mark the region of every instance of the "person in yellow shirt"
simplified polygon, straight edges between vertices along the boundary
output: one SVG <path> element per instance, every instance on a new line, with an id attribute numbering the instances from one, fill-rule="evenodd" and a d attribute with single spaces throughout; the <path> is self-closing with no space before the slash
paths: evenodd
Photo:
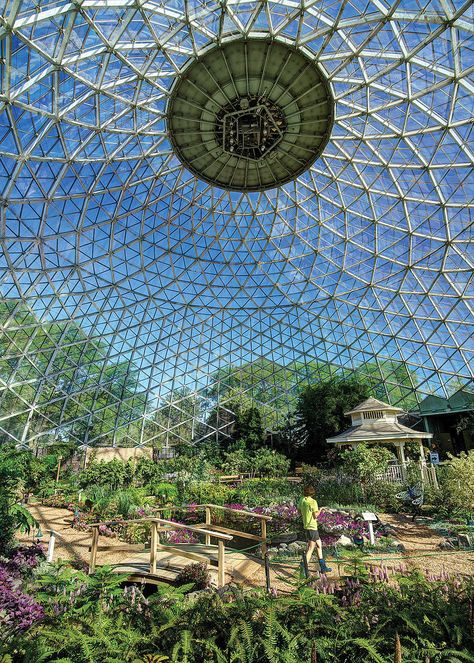
<path id="1" fill-rule="evenodd" d="M 304 495 L 299 501 L 297 506 L 302 517 L 303 527 L 305 531 L 307 543 L 306 557 L 308 565 L 316 548 L 318 556 L 320 569 L 321 573 L 326 573 L 333 570 L 326 565 L 323 555 L 321 540 L 318 530 L 317 517 L 320 512 L 317 501 L 314 499 L 315 489 L 310 486 L 304 487 Z"/>

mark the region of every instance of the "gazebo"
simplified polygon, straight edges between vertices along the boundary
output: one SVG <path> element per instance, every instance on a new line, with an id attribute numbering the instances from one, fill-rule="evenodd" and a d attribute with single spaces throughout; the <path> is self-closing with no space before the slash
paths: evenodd
<path id="1" fill-rule="evenodd" d="M 419 441 L 421 461 L 424 465 L 423 440 L 431 439 L 433 434 L 414 430 L 399 423 L 397 419 L 398 415 L 404 413 L 402 409 L 390 405 L 374 398 L 368 398 L 352 410 L 345 412 L 345 416 L 351 416 L 352 422 L 351 427 L 341 433 L 326 440 L 329 444 L 340 446 L 349 445 L 353 446 L 359 443 L 374 444 L 390 444 L 395 447 L 399 461 L 405 474 L 406 468 L 406 460 L 404 450 L 406 442 Z"/>

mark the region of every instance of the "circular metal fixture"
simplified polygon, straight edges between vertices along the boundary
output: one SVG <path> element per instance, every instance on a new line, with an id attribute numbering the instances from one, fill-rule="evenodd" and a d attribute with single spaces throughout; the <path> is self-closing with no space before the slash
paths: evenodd
<path id="1" fill-rule="evenodd" d="M 278 186 L 294 179 L 308 168 L 321 154 L 329 138 L 333 120 L 333 101 L 329 86 L 317 64 L 300 51 L 280 41 L 254 38 L 230 41 L 208 48 L 184 67 L 172 89 L 167 111 L 168 130 L 175 150 L 182 163 L 196 175 L 207 182 L 230 190 L 247 191 L 259 191 Z"/>

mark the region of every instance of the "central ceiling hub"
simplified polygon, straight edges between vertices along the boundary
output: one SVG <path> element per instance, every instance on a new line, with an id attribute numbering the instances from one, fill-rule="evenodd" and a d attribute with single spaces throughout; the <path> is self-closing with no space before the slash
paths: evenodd
<path id="1" fill-rule="evenodd" d="M 329 138 L 332 126 L 334 105 L 328 82 L 316 63 L 299 50 L 275 39 L 247 38 L 226 42 L 208 47 L 185 65 L 173 84 L 167 110 L 168 135 L 180 161 L 198 177 L 216 186 L 239 191 L 259 191 L 275 187 L 295 179 L 320 156 Z"/>
<path id="2" fill-rule="evenodd" d="M 267 99 L 255 97 L 251 98 L 244 97 L 236 99 L 221 110 L 217 117 L 216 126 L 216 137 L 223 150 L 233 156 L 237 156 L 255 161 L 259 161 L 267 157 L 283 138 L 286 127 L 285 117 L 281 108 Z"/>

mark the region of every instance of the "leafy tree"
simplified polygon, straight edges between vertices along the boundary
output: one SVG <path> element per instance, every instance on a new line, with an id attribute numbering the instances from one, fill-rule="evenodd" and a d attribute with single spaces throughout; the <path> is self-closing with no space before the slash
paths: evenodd
<path id="1" fill-rule="evenodd" d="M 408 410 L 417 406 L 417 402 L 415 390 L 418 383 L 418 377 L 414 371 L 410 371 L 406 363 L 392 360 L 381 360 L 377 362 L 368 362 L 357 368 L 352 377 L 368 384 L 371 390 L 371 395 L 383 401 L 387 401 L 391 404 L 400 406 Z"/>
<path id="2" fill-rule="evenodd" d="M 22 302 L 13 300 L 0 305 L 0 384 L 8 385 L 0 391 L 0 413 L 9 415 L 0 428 L 0 442 L 10 440 L 53 442 L 71 439 L 78 443 L 117 442 L 131 435 L 137 440 L 142 417 L 145 411 L 146 396 L 139 388 L 138 374 L 130 362 L 113 363 L 108 358 L 109 349 L 103 342 L 89 338 L 75 322 L 41 322 Z"/>
<path id="3" fill-rule="evenodd" d="M 201 414 L 201 404 L 197 396 L 188 387 L 173 391 L 173 395 L 160 403 L 150 422 L 149 427 L 153 426 L 155 431 L 152 441 L 152 446 L 165 446 L 182 447 L 193 443 L 199 435 L 199 421 Z"/>
<path id="4" fill-rule="evenodd" d="M 340 377 L 333 377 L 318 383 L 306 386 L 301 392 L 298 399 L 297 413 L 304 425 L 308 436 L 305 450 L 306 454 L 310 455 L 312 460 L 321 460 L 329 448 L 325 440 L 348 427 L 348 423 L 344 413 L 371 395 L 370 385 L 354 377 L 345 379 Z"/>
<path id="5" fill-rule="evenodd" d="M 235 427 L 233 435 L 235 442 L 233 446 L 237 448 L 242 448 L 252 450 L 262 447 L 265 442 L 266 436 L 262 421 L 262 417 L 260 411 L 257 407 L 253 406 L 237 412 L 236 414 Z"/>

